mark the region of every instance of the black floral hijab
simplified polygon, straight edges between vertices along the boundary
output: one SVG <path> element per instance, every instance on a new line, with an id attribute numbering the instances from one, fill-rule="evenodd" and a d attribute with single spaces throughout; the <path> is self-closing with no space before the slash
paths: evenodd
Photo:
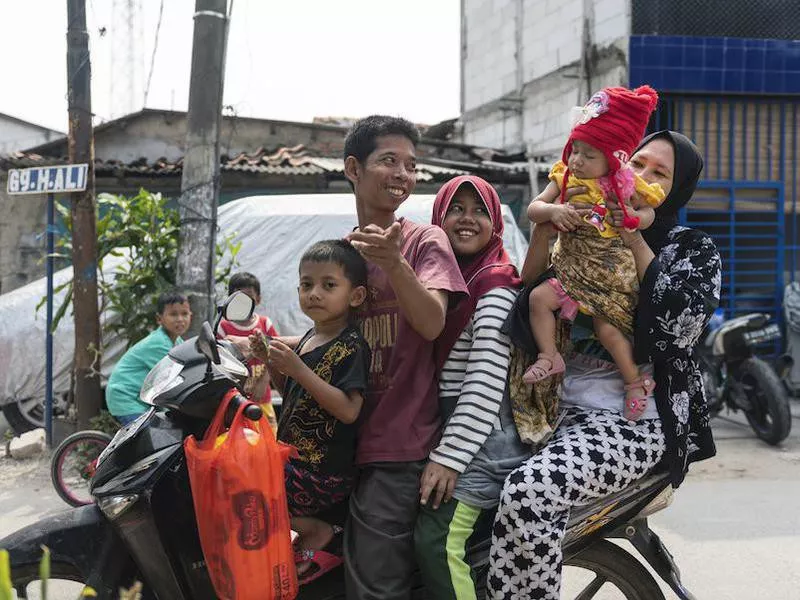
<path id="1" fill-rule="evenodd" d="M 642 232 L 644 238 L 653 251 L 657 253 L 666 243 L 667 235 L 678 223 L 679 212 L 691 199 L 695 191 L 703 166 L 703 159 L 695 144 L 687 137 L 679 133 L 668 130 L 662 130 L 646 136 L 636 149 L 633 154 L 656 139 L 666 139 L 673 145 L 675 156 L 675 163 L 673 171 L 673 187 L 666 199 L 655 211 L 655 221 L 650 227 Z"/>

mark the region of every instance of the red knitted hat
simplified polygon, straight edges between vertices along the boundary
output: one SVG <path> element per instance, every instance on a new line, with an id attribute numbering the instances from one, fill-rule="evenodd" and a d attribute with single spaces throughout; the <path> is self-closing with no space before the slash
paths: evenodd
<path id="1" fill-rule="evenodd" d="M 649 86 L 645 85 L 632 90 L 622 87 L 606 88 L 594 94 L 584 107 L 576 110 L 576 121 L 562 155 L 562 161 L 567 165 L 574 140 L 580 140 L 602 151 L 608 162 L 610 180 L 620 198 L 616 183 L 615 173 L 627 162 L 644 135 L 650 116 L 657 106 L 658 100 L 658 93 Z M 633 229 L 638 225 L 638 219 L 628 217 L 624 205 L 620 204 L 627 222 L 623 224 L 626 228 Z M 562 186 L 562 203 L 564 202 L 566 186 Z"/>

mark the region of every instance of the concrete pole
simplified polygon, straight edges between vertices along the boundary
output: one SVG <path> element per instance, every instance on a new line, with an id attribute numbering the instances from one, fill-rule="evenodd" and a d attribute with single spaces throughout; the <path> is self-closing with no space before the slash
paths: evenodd
<path id="1" fill-rule="evenodd" d="M 214 308 L 214 278 L 217 210 L 220 181 L 220 151 L 219 136 L 221 119 L 228 18 L 226 10 L 227 0 L 196 0 L 196 4 L 186 143 L 183 164 L 180 207 L 181 228 L 177 270 L 177 286 L 188 294 L 193 314 L 192 325 L 188 335 L 196 334 L 204 320 L 212 320 Z"/>
<path id="2" fill-rule="evenodd" d="M 88 163 L 87 187 L 85 191 L 72 194 L 71 213 L 72 222 L 73 302 L 75 329 L 74 376 L 74 389 L 79 429 L 89 429 L 89 419 L 98 414 L 102 405 L 102 392 L 100 382 L 100 365 L 101 337 L 98 306 L 96 221 L 94 155 L 91 101 L 91 74 L 85 4 L 85 0 L 68 0 L 67 62 L 69 123 L 68 138 L 68 150 L 70 163 Z"/>

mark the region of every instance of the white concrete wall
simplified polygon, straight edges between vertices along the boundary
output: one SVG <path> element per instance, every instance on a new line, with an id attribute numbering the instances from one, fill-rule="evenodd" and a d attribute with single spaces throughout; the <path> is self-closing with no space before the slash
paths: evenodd
<path id="1" fill-rule="evenodd" d="M 466 19 L 466 55 L 463 66 L 464 92 L 464 110 L 468 111 L 514 91 L 516 84 L 515 36 L 516 0 L 466 0 L 464 4 L 464 15 Z"/>
<path id="2" fill-rule="evenodd" d="M 507 111 L 495 110 L 469 119 L 464 122 L 463 136 L 465 140 L 476 140 L 468 142 L 491 148 L 507 148 L 513 146 L 519 138 L 519 117 Z"/>
<path id="3" fill-rule="evenodd" d="M 579 103 L 578 76 L 581 55 L 584 0 L 522 0 L 522 49 L 519 64 L 515 55 L 515 33 L 517 26 L 518 0 L 464 0 L 466 47 L 463 68 L 464 101 L 462 139 L 466 143 L 518 150 L 532 142 L 538 151 L 559 150 L 566 139 L 569 129 L 568 115 L 570 108 Z M 630 25 L 630 0 L 590 0 L 590 10 L 593 15 L 592 40 L 603 57 L 597 64 L 591 84 L 595 90 L 608 85 L 627 84 L 627 50 Z M 522 69 L 522 114 L 514 113 L 509 98 L 516 95 L 516 68 Z M 584 91 L 579 102 L 586 100 Z"/>
<path id="4" fill-rule="evenodd" d="M 580 60 L 582 27 L 582 12 L 583 0 L 525 0 L 523 22 L 523 65 L 525 82 L 534 81 L 552 71 L 569 65 Z"/>
<path id="5" fill-rule="evenodd" d="M 559 155 L 568 137 L 571 126 L 569 116 L 571 108 L 579 103 L 578 99 L 577 80 L 564 77 L 556 71 L 536 81 L 526 90 L 524 121 L 525 125 L 525 139 L 533 144 L 534 150 L 537 154 L 554 154 Z M 625 85 L 627 81 L 627 69 L 623 67 L 616 67 L 607 70 L 592 80 L 594 90 L 611 86 Z"/>
<path id="6" fill-rule="evenodd" d="M 621 38 L 627 38 L 630 34 L 630 0 L 594 0 L 593 8 L 595 17 L 594 24 L 593 38 L 595 43 L 601 46 L 608 45 Z"/>
<path id="7" fill-rule="evenodd" d="M 9 119 L 0 114 L 0 154 L 6 154 L 38 145 L 60 137 L 60 134 L 18 121 L 14 119 Z"/>

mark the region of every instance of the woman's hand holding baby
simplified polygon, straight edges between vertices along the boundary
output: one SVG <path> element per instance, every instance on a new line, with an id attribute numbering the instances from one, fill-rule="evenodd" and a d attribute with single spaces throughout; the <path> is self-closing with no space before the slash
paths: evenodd
<path id="1" fill-rule="evenodd" d="M 637 229 L 642 230 L 646 229 L 651 226 L 655 218 L 655 211 L 651 208 L 646 206 L 638 209 L 634 208 L 629 199 L 624 202 L 628 214 L 639 218 L 639 225 Z M 617 200 L 610 197 L 607 201 L 607 206 L 611 212 L 610 217 L 613 225 L 621 229 L 624 217 L 624 214 Z"/>

